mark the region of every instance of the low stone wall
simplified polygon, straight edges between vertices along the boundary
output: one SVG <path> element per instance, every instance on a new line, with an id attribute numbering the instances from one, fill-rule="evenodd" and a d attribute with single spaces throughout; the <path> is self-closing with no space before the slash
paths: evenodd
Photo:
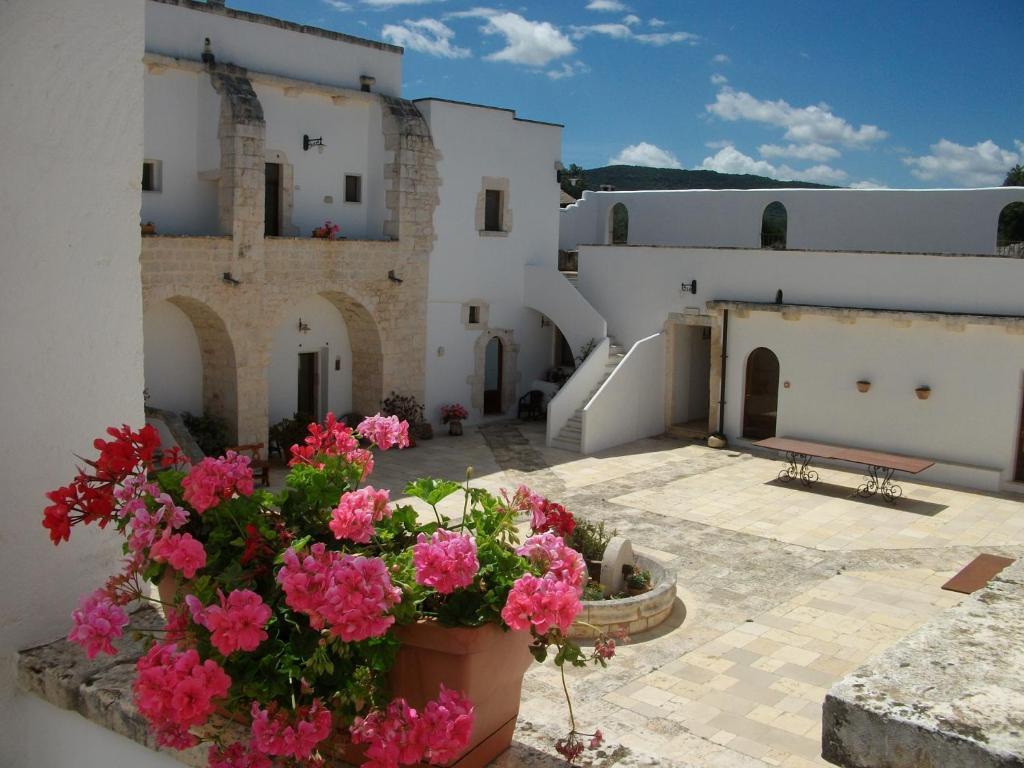
<path id="1" fill-rule="evenodd" d="M 1019 768 L 1024 765 L 1024 618 L 1024 559 L 1008 567 L 982 590 L 907 637 L 835 685 L 825 699 L 823 711 L 823 758 L 835 764 L 849 768 Z"/>
<path id="2" fill-rule="evenodd" d="M 650 591 L 636 596 L 613 600 L 591 601 L 582 601 L 583 609 L 570 629 L 569 636 L 575 639 L 592 639 L 603 633 L 612 633 L 622 631 L 632 634 L 654 628 L 667 619 L 671 612 L 676 596 L 676 574 L 665 569 L 652 559 L 637 555 L 636 560 L 637 568 L 650 571 L 654 587 Z"/>

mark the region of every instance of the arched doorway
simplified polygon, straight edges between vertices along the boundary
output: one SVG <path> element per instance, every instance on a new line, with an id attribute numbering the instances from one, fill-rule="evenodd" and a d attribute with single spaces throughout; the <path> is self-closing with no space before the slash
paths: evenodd
<path id="1" fill-rule="evenodd" d="M 484 382 L 484 414 L 499 414 L 503 412 L 502 403 L 503 377 L 503 346 L 501 340 L 495 336 L 490 338 L 485 349 Z"/>
<path id="2" fill-rule="evenodd" d="M 997 254 L 1007 256 L 1024 256 L 1024 202 L 1015 202 L 1007 205 L 1003 208 L 998 219 L 997 232 Z"/>
<path id="3" fill-rule="evenodd" d="M 151 406 L 177 412 L 186 412 L 223 419 L 230 442 L 236 440 L 238 431 L 238 377 L 234 346 L 223 319 L 206 304 L 196 299 L 178 295 L 165 300 L 147 303 L 143 313 L 145 382 Z"/>
<path id="4" fill-rule="evenodd" d="M 780 366 L 777 356 L 768 348 L 760 347 L 751 352 L 747 360 L 746 369 L 742 437 L 760 440 L 776 435 Z"/>
<path id="5" fill-rule="evenodd" d="M 786 208 L 781 202 L 775 201 L 765 207 L 762 218 L 761 239 L 761 247 L 782 250 L 787 248 L 788 214 Z"/>
<path id="6" fill-rule="evenodd" d="M 608 240 L 610 244 L 617 245 L 623 245 L 628 243 L 628 235 L 629 217 L 628 210 L 623 203 L 616 203 L 611 209 L 609 213 L 608 232 Z"/>

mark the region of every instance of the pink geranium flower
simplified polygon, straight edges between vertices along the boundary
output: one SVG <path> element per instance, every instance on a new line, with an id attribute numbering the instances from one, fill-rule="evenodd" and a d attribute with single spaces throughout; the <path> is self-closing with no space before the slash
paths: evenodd
<path id="1" fill-rule="evenodd" d="M 73 627 L 68 636 L 69 640 L 83 646 L 89 659 L 93 658 L 101 652 L 114 656 L 117 652 L 111 641 L 123 637 L 123 629 L 129 622 L 126 612 L 112 601 L 102 590 L 97 590 L 83 599 L 79 608 L 72 613 Z"/>
<path id="2" fill-rule="evenodd" d="M 368 543 L 373 535 L 373 524 L 391 516 L 392 512 L 388 506 L 389 490 L 375 490 L 371 485 L 358 490 L 346 493 L 341 497 L 339 504 L 333 511 L 329 526 L 337 539 L 347 539 L 359 543 Z"/>
<path id="3" fill-rule="evenodd" d="M 172 534 L 165 530 L 164 535 L 154 543 L 150 550 L 150 555 L 156 562 L 166 562 L 175 570 L 180 572 L 188 579 L 194 578 L 197 571 L 206 565 L 206 554 L 203 545 L 188 533 L 182 534 Z"/>
<path id="4" fill-rule="evenodd" d="M 404 448 L 409 447 L 408 422 L 399 420 L 396 416 L 385 417 L 379 414 L 365 418 L 358 426 L 356 432 L 362 437 L 369 440 L 383 452 L 394 446 Z"/>
<path id="5" fill-rule="evenodd" d="M 183 479 L 184 499 L 200 514 L 209 509 L 217 506 L 222 499 L 229 498 L 235 494 L 251 496 L 254 490 L 253 477 L 249 457 L 229 450 L 223 458 L 206 457 L 191 469 L 188 475 Z"/>
<path id="6" fill-rule="evenodd" d="M 516 552 L 544 568 L 546 572 L 545 577 L 569 584 L 581 595 L 587 578 L 586 566 L 582 555 L 565 544 L 562 538 L 549 531 L 529 537 Z"/>
<path id="7" fill-rule="evenodd" d="M 459 588 L 470 586 L 480 568 L 475 541 L 469 534 L 461 534 L 441 529 L 434 532 L 429 541 L 421 532 L 418 537 L 418 543 L 413 546 L 413 559 L 416 570 L 416 579 L 419 584 L 432 587 L 441 594 L 448 594 Z"/>
<path id="8" fill-rule="evenodd" d="M 537 635 L 544 635 L 554 627 L 565 634 L 582 608 L 577 590 L 570 584 L 552 579 L 537 577 L 531 574 L 525 574 L 515 582 L 502 611 L 502 618 L 510 628 L 518 630 L 532 629 Z"/>
<path id="9" fill-rule="evenodd" d="M 332 723 L 331 712 L 325 708 L 320 700 L 316 699 L 309 707 L 298 707 L 291 717 L 284 713 L 261 708 L 258 702 L 253 701 L 251 707 L 252 723 L 251 727 L 252 743 L 256 750 L 268 755 L 293 757 L 297 760 L 304 760 L 310 757 L 316 746 L 330 735 Z"/>
<path id="10" fill-rule="evenodd" d="M 226 597 L 218 590 L 220 604 L 210 606 L 204 610 L 197 611 L 194 605 L 190 602 L 189 607 L 197 621 L 211 631 L 211 641 L 225 657 L 237 650 L 248 651 L 255 650 L 268 636 L 264 628 L 272 612 L 257 593 L 247 590 L 234 590 Z"/>

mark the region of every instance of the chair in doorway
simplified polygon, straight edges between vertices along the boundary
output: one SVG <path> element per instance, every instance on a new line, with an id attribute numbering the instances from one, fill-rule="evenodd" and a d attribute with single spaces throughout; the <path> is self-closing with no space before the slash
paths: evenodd
<path id="1" fill-rule="evenodd" d="M 254 477 L 260 478 L 263 487 L 269 487 L 270 483 L 270 462 L 261 458 L 261 454 L 264 447 L 264 443 L 256 443 L 231 446 L 227 446 L 227 450 L 236 452 L 238 454 L 250 456 L 250 466 Z"/>
<path id="2" fill-rule="evenodd" d="M 532 420 L 543 418 L 544 414 L 544 393 L 539 390 L 530 390 L 518 399 L 517 419 Z"/>

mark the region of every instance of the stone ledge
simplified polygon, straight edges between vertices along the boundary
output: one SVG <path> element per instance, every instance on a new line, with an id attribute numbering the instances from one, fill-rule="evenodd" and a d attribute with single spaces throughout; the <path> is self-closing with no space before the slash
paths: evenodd
<path id="1" fill-rule="evenodd" d="M 1024 765 L 1024 643 L 1024 559 L 1007 568 L 982 590 L 907 637 L 835 685 L 827 695 L 823 710 L 823 757 L 834 764 L 851 768 L 1019 768 Z"/>

